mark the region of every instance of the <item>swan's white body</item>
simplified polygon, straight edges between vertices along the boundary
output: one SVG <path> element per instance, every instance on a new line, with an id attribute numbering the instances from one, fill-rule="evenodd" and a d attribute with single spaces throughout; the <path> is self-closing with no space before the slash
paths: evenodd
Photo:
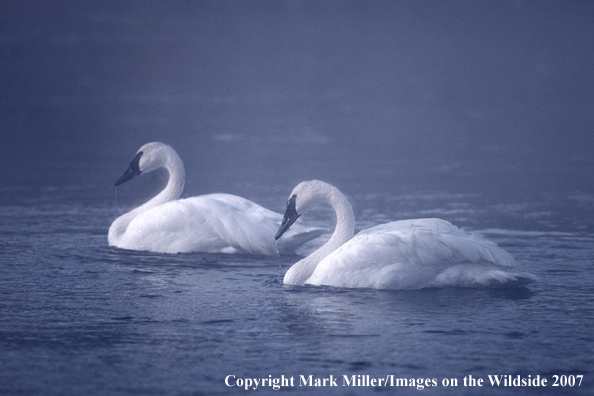
<path id="1" fill-rule="evenodd" d="M 193 252 L 228 253 L 245 253 L 271 255 L 292 252 L 307 241 L 321 235 L 325 230 L 318 228 L 300 226 L 290 237 L 288 241 L 276 244 L 273 237 L 282 219 L 282 215 L 262 207 L 253 202 L 238 196 L 227 194 L 210 194 L 183 199 L 179 199 L 184 187 L 185 173 L 181 159 L 171 147 L 162 143 L 147 143 L 140 148 L 129 169 L 115 185 L 120 184 L 143 172 L 148 172 L 164 166 L 169 171 L 169 179 L 165 188 L 157 195 L 141 206 L 117 218 L 112 224 L 108 233 L 108 245 L 126 249 L 170 253 Z"/>
<path id="2" fill-rule="evenodd" d="M 277 234 L 277 240 L 297 217 L 321 203 L 328 203 L 335 209 L 337 216 L 336 229 L 328 242 L 310 255 L 293 265 L 284 276 L 284 284 L 299 285 L 306 284 L 353 288 L 398 289 L 419 289 L 429 287 L 479 287 L 529 283 L 537 279 L 533 275 L 513 270 L 516 262 L 510 254 L 478 235 L 467 233 L 446 221 L 439 219 L 420 219 L 397 221 L 376 226 L 360 232 L 353 238 L 355 221 L 352 209 L 347 199 L 338 189 L 326 183 L 315 180 L 301 183 L 293 190 L 281 228 Z"/>

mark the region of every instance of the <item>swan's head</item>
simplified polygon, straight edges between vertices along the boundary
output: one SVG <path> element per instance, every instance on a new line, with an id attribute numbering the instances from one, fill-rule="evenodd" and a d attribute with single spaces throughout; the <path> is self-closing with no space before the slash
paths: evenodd
<path id="1" fill-rule="evenodd" d="M 288 201 L 285 213 L 280 227 L 275 237 L 276 241 L 280 238 L 300 216 L 309 210 L 323 203 L 329 202 L 330 197 L 337 189 L 333 186 L 327 183 L 317 180 L 311 180 L 302 182 L 296 186 L 292 192 Z"/>
<path id="2" fill-rule="evenodd" d="M 150 142 L 152 143 L 147 143 L 140 148 L 131 162 L 128 168 L 120 178 L 116 181 L 115 186 L 118 186 L 128 181 L 144 172 L 149 172 L 162 167 L 167 166 L 167 163 L 173 161 L 181 161 L 179 157 L 172 147 L 163 143 L 157 142 Z"/>

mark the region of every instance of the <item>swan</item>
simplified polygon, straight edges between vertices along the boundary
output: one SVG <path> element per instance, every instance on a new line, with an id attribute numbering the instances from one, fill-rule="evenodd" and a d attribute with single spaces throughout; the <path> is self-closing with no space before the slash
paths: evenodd
<path id="1" fill-rule="evenodd" d="M 395 221 L 366 229 L 354 236 L 355 221 L 353 211 L 345 195 L 332 185 L 317 180 L 303 182 L 296 186 L 290 195 L 282 223 L 275 237 L 277 241 L 301 215 L 316 206 L 326 203 L 330 204 L 336 213 L 336 227 L 330 239 L 318 249 L 289 268 L 284 277 L 284 283 L 291 285 L 321 285 L 350 288 L 399 289 L 418 289 L 430 287 L 480 287 L 528 283 L 536 280 L 536 276 L 512 270 L 515 264 L 513 257 L 494 243 L 474 234 L 467 233 L 447 221 L 434 218 Z"/>
<path id="2" fill-rule="evenodd" d="M 116 187 L 138 175 L 163 167 L 169 172 L 169 179 L 163 190 L 147 202 L 115 219 L 108 230 L 108 242 L 110 246 L 126 249 L 168 253 L 195 252 L 224 253 L 244 253 L 270 255 L 292 252 L 307 241 L 317 237 L 327 230 L 319 228 L 299 226 L 284 243 L 275 243 L 274 234 L 281 222 L 282 215 L 267 209 L 239 196 L 227 194 L 209 194 L 179 200 L 185 184 L 185 170 L 181 159 L 172 147 L 160 142 L 149 142 L 140 148 L 124 173 L 115 183 Z"/>

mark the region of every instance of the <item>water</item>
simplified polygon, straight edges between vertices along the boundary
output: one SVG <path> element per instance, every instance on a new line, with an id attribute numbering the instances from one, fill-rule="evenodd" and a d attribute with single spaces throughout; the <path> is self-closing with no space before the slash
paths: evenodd
<path id="1" fill-rule="evenodd" d="M 471 2 L 390 2 L 296 1 L 143 3 L 131 2 L 23 2 L 5 0 L 0 13 L 0 166 L 0 358 L 0 395 L 209 395 L 246 393 L 236 385 L 249 378 L 294 378 L 294 385 L 277 392 L 268 385 L 249 392 L 260 394 L 477 394 L 477 389 L 463 386 L 465 376 L 484 380 L 483 394 L 591 394 L 593 389 L 594 257 L 594 209 L 592 88 L 593 12 L 591 3 Z M 165 174 L 156 170 L 114 189 L 113 185 L 141 145 L 154 139 L 174 145 L 184 161 L 188 178 L 184 197 L 213 192 L 235 193 L 281 213 L 291 189 L 301 180 L 317 178 L 336 184 L 352 202 L 359 230 L 391 220 L 439 216 L 469 230 L 480 231 L 515 256 L 521 269 L 539 276 L 539 283 L 517 289 L 434 289 L 414 291 L 385 291 L 283 286 L 283 274 L 300 256 L 277 257 L 200 254 L 168 255 L 118 250 L 107 246 L 107 228 L 118 215 L 144 201 L 163 186 Z M 491 387 L 489 374 L 547 378 L 547 388 Z M 350 381 L 364 380 L 370 378 L 407 379 L 407 387 L 342 386 L 345 377 Z M 328 208 L 318 208 L 302 218 L 311 225 L 329 227 L 334 217 Z M 338 387 L 299 387 L 300 376 L 337 379 Z M 564 381 L 583 375 L 582 385 L 553 387 L 555 374 Z M 298 253 L 306 254 L 322 242 L 316 241 Z M 430 379 L 420 391 L 417 379 Z"/>
<path id="2" fill-rule="evenodd" d="M 482 231 L 516 256 L 523 269 L 539 276 L 542 281 L 528 288 L 495 290 L 438 289 L 415 291 L 346 290 L 321 287 L 285 287 L 281 277 L 298 256 L 276 257 L 206 254 L 169 255 L 124 251 L 106 246 L 106 231 L 124 197 L 80 201 L 80 196 L 105 195 L 84 185 L 66 192 L 61 189 L 36 189 L 28 191 L 29 202 L 1 206 L 2 264 L 0 278 L 1 301 L 0 342 L 1 357 L 0 388 L 3 394 L 117 394 L 121 395 L 200 394 L 227 394 L 239 391 L 225 386 L 225 377 L 252 378 L 307 375 L 339 377 L 363 374 L 383 378 L 391 374 L 399 378 L 436 378 L 443 394 L 442 380 L 456 378 L 460 383 L 453 393 L 466 392 L 461 380 L 468 375 L 488 381 L 488 375 L 500 374 L 545 376 L 551 385 L 552 375 L 584 375 L 584 384 L 570 392 L 587 395 L 591 389 L 594 305 L 593 232 L 581 230 L 579 217 L 574 228 L 546 230 L 546 224 L 567 214 L 557 212 L 550 202 L 526 202 L 514 205 L 490 205 L 474 196 L 438 194 L 400 197 L 387 194 L 351 194 L 360 228 L 400 216 L 420 217 L 428 214 L 425 205 L 435 209 L 429 214 L 442 216 L 474 230 L 474 223 L 499 223 L 499 227 Z M 544 227 L 508 230 L 520 218 L 542 217 Z M 373 393 L 374 388 L 339 388 L 325 388 L 323 393 L 348 394 Z M 324 225 L 333 215 L 323 209 L 309 216 L 310 223 Z M 524 394 L 530 390 L 489 389 L 490 394 Z M 291 394 L 310 394 L 317 390 L 295 387 Z M 550 395 L 570 389 L 548 388 Z M 273 197 L 282 206 L 285 195 Z"/>

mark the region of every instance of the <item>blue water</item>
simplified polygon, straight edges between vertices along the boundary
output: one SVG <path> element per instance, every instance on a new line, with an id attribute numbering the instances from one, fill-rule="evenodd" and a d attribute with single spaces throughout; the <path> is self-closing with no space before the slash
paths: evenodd
<path id="1" fill-rule="evenodd" d="M 591 2 L 341 1 L 205 1 L 201 2 L 69 1 L 3 1 L 0 7 L 0 310 L 0 395 L 114 395 L 321 394 L 592 394 L 594 390 L 594 181 L 592 95 L 594 84 L 594 7 Z M 317 178 L 338 186 L 352 202 L 358 230 L 388 221 L 421 217 L 440 217 L 466 229 L 483 233 L 515 256 L 521 269 L 539 276 L 540 281 L 525 288 L 386 291 L 283 286 L 282 276 L 293 263 L 323 242 L 315 240 L 292 257 L 200 254 L 167 255 L 119 250 L 107 245 L 107 228 L 117 216 L 143 202 L 162 187 L 167 174 L 156 170 L 114 189 L 113 185 L 142 143 L 156 140 L 171 144 L 185 161 L 187 178 L 185 196 L 216 192 L 235 193 L 281 213 L 292 188 L 301 180 Z M 489 375 L 547 379 L 546 388 L 491 386 Z M 302 217 L 310 225 L 332 227 L 333 212 L 321 207 Z M 246 392 L 247 379 L 283 378 L 294 383 L 277 391 L 268 384 Z M 299 386 L 311 375 L 311 379 L 336 379 L 338 387 Z M 480 390 L 463 385 L 469 376 L 484 382 Z M 390 386 L 366 383 L 367 379 L 387 379 Z M 362 385 L 345 387 L 345 379 Z"/>
<path id="2" fill-rule="evenodd" d="M 450 394 L 473 392 L 463 387 L 463 376 L 488 379 L 488 375 L 503 374 L 546 377 L 552 385 L 552 375 L 584 375 L 583 386 L 571 388 L 573 394 L 587 394 L 592 390 L 594 297 L 594 233 L 577 229 L 504 228 L 519 216 L 547 223 L 564 216 L 544 201 L 501 206 L 481 203 L 476 197 L 461 195 L 351 195 L 360 228 L 393 218 L 427 216 L 427 210 L 471 229 L 483 219 L 485 224 L 499 223 L 499 227 L 481 230 L 514 255 L 523 269 L 539 276 L 542 281 L 527 288 L 495 290 L 438 289 L 414 291 L 347 290 L 321 287 L 288 287 L 281 284 L 284 273 L 298 256 L 276 257 L 206 254 L 170 255 L 125 251 L 106 246 L 106 230 L 120 208 L 121 197 L 82 203 L 76 198 L 94 193 L 87 186 L 71 186 L 70 191 L 51 188 L 14 192 L 30 196 L 28 202 L 1 205 L 0 330 L 0 390 L 2 394 L 119 395 L 160 395 L 229 394 L 240 391 L 225 385 L 226 375 L 242 378 L 265 378 L 279 376 L 339 377 L 363 374 L 373 377 L 436 378 L 439 386 L 430 393 L 443 394 L 442 380 L 456 378 L 460 383 Z M 349 394 L 374 393 L 375 387 L 307 389 L 296 384 L 291 394 Z M 310 223 L 323 225 L 333 217 L 328 210 L 310 214 Z M 489 386 L 489 394 L 526 394 L 529 389 L 494 389 Z M 587 201 L 590 215 L 594 199 L 583 195 L 578 202 Z M 547 388 L 549 394 L 567 392 L 570 388 Z M 280 209 L 286 197 L 278 194 L 276 207 Z M 405 391 L 387 387 L 387 393 Z"/>

